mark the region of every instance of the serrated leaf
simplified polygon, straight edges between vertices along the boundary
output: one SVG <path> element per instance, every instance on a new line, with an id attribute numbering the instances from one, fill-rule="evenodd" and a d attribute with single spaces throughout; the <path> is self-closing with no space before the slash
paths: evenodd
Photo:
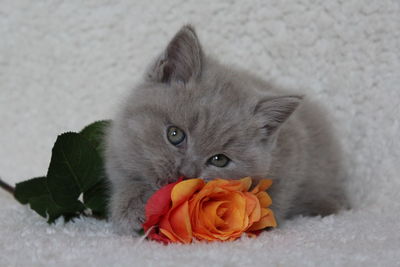
<path id="1" fill-rule="evenodd" d="M 15 188 L 14 197 L 22 204 L 26 204 L 28 203 L 30 198 L 49 194 L 46 184 L 46 178 L 44 177 L 36 177 L 38 178 L 33 178 L 29 180 L 21 182 L 16 184 Z"/>
<path id="2" fill-rule="evenodd" d="M 16 184 L 14 196 L 20 203 L 25 204 L 30 204 L 31 209 L 35 211 L 41 216 L 48 219 L 48 223 L 51 223 L 61 216 L 64 216 L 66 220 L 68 220 L 79 215 L 84 209 L 84 207 L 82 203 L 78 201 L 68 207 L 62 207 L 56 204 L 53 200 L 47 188 L 46 181 L 46 177 L 38 177 Z"/>
<path id="3" fill-rule="evenodd" d="M 104 137 L 108 128 L 109 128 L 111 124 L 111 120 L 103 120 L 101 121 L 97 121 L 85 127 L 80 133 L 81 135 L 89 141 L 100 154 L 102 157 L 102 155 L 104 151 Z"/>
<path id="4" fill-rule="evenodd" d="M 47 175 L 47 186 L 52 198 L 57 205 L 64 207 L 69 207 L 76 204 L 76 202 L 81 193 L 89 190 L 100 181 L 103 169 L 103 163 L 98 153 L 88 141 L 78 133 L 69 132 L 63 134 L 58 137 L 52 151 L 52 155 L 50 164 Z"/>
<path id="5" fill-rule="evenodd" d="M 61 216 L 67 221 L 82 214 L 85 208 L 90 208 L 95 216 L 106 218 L 106 212 L 108 197 L 108 188 L 103 164 L 104 142 L 104 138 L 107 128 L 110 127 L 111 121 L 98 121 L 87 126 L 79 133 L 73 133 L 71 132 L 60 135 L 57 139 L 52 151 L 52 155 L 47 177 L 40 177 L 22 182 L 16 185 L 15 194 L 15 198 L 23 204 L 27 204 L 40 215 L 48 219 L 49 224 Z M 77 199 L 83 194 L 84 204 Z"/>

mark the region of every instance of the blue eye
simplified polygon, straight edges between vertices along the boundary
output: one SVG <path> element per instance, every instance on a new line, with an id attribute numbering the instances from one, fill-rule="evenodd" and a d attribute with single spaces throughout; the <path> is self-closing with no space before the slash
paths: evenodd
<path id="1" fill-rule="evenodd" d="M 183 142 L 186 136 L 184 132 L 182 130 L 175 126 L 169 126 L 167 130 L 167 137 L 170 143 L 174 145 L 175 146 Z"/>
<path id="2" fill-rule="evenodd" d="M 222 168 L 227 166 L 229 164 L 230 160 L 228 157 L 223 154 L 218 154 L 213 156 L 208 160 L 208 164 L 214 165 L 214 166 Z"/>

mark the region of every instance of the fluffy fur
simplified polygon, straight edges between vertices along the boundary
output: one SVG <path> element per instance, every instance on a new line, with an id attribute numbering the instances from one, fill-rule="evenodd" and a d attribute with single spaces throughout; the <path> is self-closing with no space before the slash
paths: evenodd
<path id="1" fill-rule="evenodd" d="M 150 195 L 161 186 L 175 180 L 180 176 L 216 178 L 267 177 L 275 181 L 270 191 L 273 201 L 273 206 L 278 222 L 297 214 L 312 215 L 318 214 L 325 215 L 336 212 L 340 207 L 347 206 L 343 185 L 345 174 L 341 161 L 341 153 L 324 111 L 306 97 L 269 84 L 250 74 L 224 66 L 204 54 L 194 29 L 186 25 L 175 36 L 164 51 L 149 68 L 143 80 L 126 100 L 108 135 L 106 163 L 112 191 L 110 209 L 112 221 L 122 233 L 130 233 L 141 228 L 144 215 L 144 204 Z M 177 126 L 185 132 L 187 137 L 182 144 L 175 146 L 168 142 L 166 134 L 168 126 Z M 220 168 L 207 164 L 207 160 L 215 154 L 225 154 L 232 160 L 226 167 Z"/>

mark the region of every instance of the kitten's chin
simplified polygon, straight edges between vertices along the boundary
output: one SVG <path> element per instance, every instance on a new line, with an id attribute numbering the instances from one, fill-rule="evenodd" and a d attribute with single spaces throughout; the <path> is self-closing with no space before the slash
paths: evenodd
<path id="1" fill-rule="evenodd" d="M 174 177 L 169 176 L 171 177 L 167 177 L 157 178 L 156 181 L 156 185 L 160 188 L 168 184 L 173 183 L 184 180 L 189 179 L 189 178 L 182 176 L 172 176 Z"/>
<path id="2" fill-rule="evenodd" d="M 206 182 L 207 182 L 217 179 L 233 180 L 238 180 L 243 178 L 246 176 L 240 177 L 234 177 L 234 178 L 222 176 L 217 176 L 219 177 L 198 177 L 204 180 Z"/>

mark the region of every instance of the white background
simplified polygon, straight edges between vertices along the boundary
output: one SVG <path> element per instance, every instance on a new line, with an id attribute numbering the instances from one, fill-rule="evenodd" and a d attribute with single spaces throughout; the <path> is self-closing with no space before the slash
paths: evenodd
<path id="1" fill-rule="evenodd" d="M 399 137 L 400 93 L 400 1 L 316 1 L 310 0 L 288 1 L 161 1 L 99 1 L 1 0 L 0 6 L 0 177 L 11 183 L 46 174 L 52 146 L 58 134 L 69 130 L 78 131 L 85 125 L 96 120 L 111 118 L 120 101 L 141 77 L 149 61 L 158 54 L 177 30 L 185 23 L 192 23 L 196 28 L 206 53 L 217 55 L 220 60 L 250 70 L 267 79 L 284 86 L 301 89 L 321 101 L 332 114 L 332 123 L 338 128 L 349 159 L 350 175 L 349 187 L 355 207 L 353 211 L 325 218 L 301 218 L 282 226 L 280 230 L 264 234 L 259 239 L 223 244 L 165 247 L 145 242 L 134 248 L 137 239 L 112 235 L 109 223 L 81 220 L 74 224 L 50 226 L 27 208 L 17 204 L 4 192 L 0 192 L 0 266 L 33 264 L 39 266 L 61 263 L 68 265 L 119 266 L 172 265 L 176 264 L 220 266 L 247 265 L 296 265 L 301 263 L 309 265 L 358 265 L 367 264 L 394 265 L 400 261 L 399 193 L 400 151 Z"/>

